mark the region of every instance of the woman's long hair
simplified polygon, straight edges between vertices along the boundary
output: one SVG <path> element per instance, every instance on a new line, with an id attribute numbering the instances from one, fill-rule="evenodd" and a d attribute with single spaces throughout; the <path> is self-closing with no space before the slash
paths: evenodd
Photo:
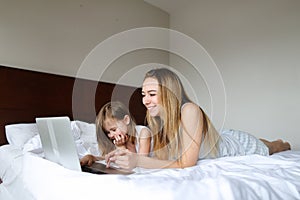
<path id="1" fill-rule="evenodd" d="M 96 118 L 95 125 L 96 123 L 96 133 L 98 145 L 100 152 L 104 155 L 114 150 L 116 147 L 106 133 L 103 126 L 106 119 L 108 119 L 123 120 L 126 114 L 130 117 L 130 122 L 128 126 L 128 137 L 129 135 L 128 142 L 134 144 L 136 143 L 136 139 L 135 130 L 136 123 L 134 119 L 131 115 L 129 111 L 125 106 L 124 104 L 118 101 L 112 101 L 114 102 L 109 102 L 104 105 L 100 110 Z"/>
<path id="2" fill-rule="evenodd" d="M 147 116 L 146 116 L 149 127 L 153 134 L 153 148 L 155 156 L 161 159 L 180 159 L 184 149 L 182 149 L 181 116 L 181 108 L 184 103 L 192 102 L 187 95 L 178 76 L 173 72 L 165 68 L 160 68 L 158 69 L 153 69 L 146 73 L 144 80 L 147 78 L 153 78 L 157 80 L 159 85 L 158 95 L 160 98 L 159 100 L 162 106 L 161 114 L 160 117 L 152 117 L 147 110 Z M 205 112 L 199 107 L 203 115 L 203 142 L 207 156 L 212 157 L 216 157 L 218 152 L 217 149 L 219 134 L 214 127 Z"/>

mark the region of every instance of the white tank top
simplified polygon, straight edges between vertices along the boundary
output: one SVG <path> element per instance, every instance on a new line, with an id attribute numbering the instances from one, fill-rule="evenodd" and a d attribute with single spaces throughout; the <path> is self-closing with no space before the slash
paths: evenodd
<path id="1" fill-rule="evenodd" d="M 136 152 L 138 152 L 140 144 L 139 142 L 141 130 L 145 128 L 149 130 L 151 134 L 151 132 L 150 129 L 148 127 L 140 125 L 136 125 L 135 130 L 136 128 L 136 139 L 137 137 L 135 148 L 136 148 Z M 151 138 L 150 149 L 149 156 L 152 157 L 153 155 L 153 143 L 152 136 L 150 136 Z"/>

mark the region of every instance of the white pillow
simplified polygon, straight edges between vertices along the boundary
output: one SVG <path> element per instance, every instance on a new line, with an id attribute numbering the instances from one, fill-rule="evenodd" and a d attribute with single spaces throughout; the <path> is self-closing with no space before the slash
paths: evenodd
<path id="1" fill-rule="evenodd" d="M 83 142 L 88 143 L 97 143 L 96 134 L 96 127 L 94 123 L 89 123 L 77 120 L 75 122 L 77 126 L 80 130 L 80 138 Z"/>
<path id="2" fill-rule="evenodd" d="M 19 123 L 21 124 L 16 124 L 6 125 L 5 128 L 6 136 L 8 143 L 16 146 L 22 149 L 24 145 L 27 141 L 33 137 L 38 134 L 38 132 L 37 125 L 34 123 Z"/>
<path id="3" fill-rule="evenodd" d="M 96 127 L 94 123 L 89 123 L 81 121 L 75 121 L 81 132 L 80 135 L 80 145 L 87 151 L 79 156 L 83 156 L 86 154 L 100 155 L 101 152 L 99 150 L 96 135 Z M 79 150 L 78 146 L 79 144 L 79 140 L 77 143 L 77 149 Z"/>
<path id="4" fill-rule="evenodd" d="M 35 135 L 35 136 L 31 138 L 24 144 L 23 148 L 23 152 L 27 152 L 31 151 L 37 153 L 35 152 L 42 153 L 43 151 L 40 137 L 39 135 Z"/>
<path id="5" fill-rule="evenodd" d="M 34 150 L 43 148 L 42 147 L 41 140 L 39 134 L 37 134 L 27 140 L 23 146 L 23 151 L 25 152 Z M 81 131 L 76 122 L 75 121 L 71 121 L 71 132 L 73 136 L 74 141 L 76 141 L 80 139 L 81 135 Z M 22 128 L 24 132 L 29 131 L 25 129 L 29 127 L 20 127 L 21 130 Z M 19 136 L 15 136 L 13 137 L 17 137 Z M 12 132 L 11 135 L 13 135 Z"/>
<path id="6" fill-rule="evenodd" d="M 24 152 L 36 150 L 41 150 L 42 147 L 36 123 L 21 123 L 19 124 L 13 124 L 5 126 L 6 136 L 9 143 L 20 148 Z M 78 150 L 84 147 L 85 151 L 81 150 L 78 152 L 83 152 L 80 154 L 85 154 L 89 153 L 97 155 L 99 154 L 96 136 L 96 129 L 95 124 L 81 121 L 71 121 L 71 131 Z"/>
<path id="7" fill-rule="evenodd" d="M 79 138 L 80 140 L 81 135 L 81 131 L 80 129 L 75 121 L 71 121 L 71 132 L 73 136 L 74 141 L 78 140 Z"/>

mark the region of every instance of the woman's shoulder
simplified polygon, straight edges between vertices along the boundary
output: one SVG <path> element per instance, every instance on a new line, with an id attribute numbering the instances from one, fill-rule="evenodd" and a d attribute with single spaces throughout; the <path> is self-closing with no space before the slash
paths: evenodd
<path id="1" fill-rule="evenodd" d="M 181 107 L 181 111 L 183 114 L 183 112 L 198 111 L 196 112 L 200 111 L 200 107 L 196 104 L 192 102 L 186 102 L 188 103 L 184 103 Z"/>
<path id="2" fill-rule="evenodd" d="M 196 104 L 192 102 L 187 102 L 189 103 L 186 103 L 182 106 L 181 111 L 181 120 L 190 120 L 192 118 L 196 118 L 203 115 L 202 114 L 200 107 Z"/>

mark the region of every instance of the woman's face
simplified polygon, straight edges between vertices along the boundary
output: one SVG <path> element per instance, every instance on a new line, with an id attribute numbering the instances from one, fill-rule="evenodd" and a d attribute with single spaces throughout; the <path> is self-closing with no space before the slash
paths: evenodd
<path id="1" fill-rule="evenodd" d="M 158 92 L 159 88 L 159 84 L 157 80 L 157 79 L 148 77 L 144 80 L 142 88 L 142 94 L 143 98 L 142 99 L 143 103 L 147 109 L 150 115 L 150 116 L 154 117 L 156 116 L 160 116 L 160 110 L 161 107 L 159 99 L 160 99 Z"/>

